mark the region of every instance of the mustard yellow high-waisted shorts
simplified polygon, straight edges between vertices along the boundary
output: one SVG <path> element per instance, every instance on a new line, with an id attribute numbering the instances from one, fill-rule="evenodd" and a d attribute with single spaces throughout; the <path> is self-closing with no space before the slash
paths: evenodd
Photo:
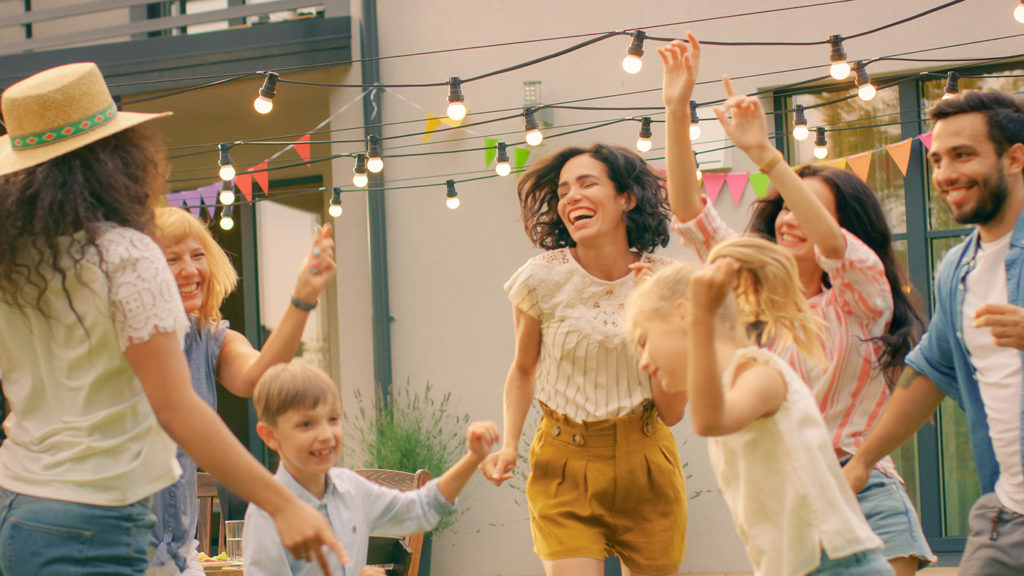
<path id="1" fill-rule="evenodd" d="M 530 449 L 531 470 L 526 490 L 536 555 L 543 560 L 583 557 L 601 559 L 608 555 L 617 556 L 633 571 L 649 574 L 676 574 L 685 552 L 686 500 L 684 477 L 673 434 L 659 419 L 652 402 L 632 414 L 594 422 L 578 422 L 542 404 L 543 416 Z"/>

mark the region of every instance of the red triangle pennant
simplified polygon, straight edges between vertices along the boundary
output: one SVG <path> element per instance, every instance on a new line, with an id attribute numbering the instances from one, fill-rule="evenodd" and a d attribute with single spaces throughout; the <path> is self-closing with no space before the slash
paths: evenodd
<path id="1" fill-rule="evenodd" d="M 248 173 L 236 175 L 234 182 L 235 186 L 243 195 L 249 203 L 252 203 L 253 196 L 252 193 L 252 176 Z"/>
<path id="2" fill-rule="evenodd" d="M 729 187 L 734 204 L 734 206 L 738 206 L 738 205 L 747 185 L 749 173 L 744 172 L 742 173 L 728 173 L 726 176 L 726 181 Z"/>
<path id="3" fill-rule="evenodd" d="M 709 203 L 714 204 L 726 179 L 726 174 L 722 173 L 712 173 L 704 172 L 702 180 L 704 184 Z"/>
<path id="4" fill-rule="evenodd" d="M 310 134 L 306 134 L 298 139 L 293 146 L 297 154 L 307 163 L 307 167 L 310 167 L 309 160 L 310 162 Z"/>
<path id="5" fill-rule="evenodd" d="M 269 197 L 269 174 L 267 170 L 268 166 L 267 160 L 250 168 L 248 171 L 252 173 L 252 177 L 257 184 L 259 184 L 265 195 Z"/>

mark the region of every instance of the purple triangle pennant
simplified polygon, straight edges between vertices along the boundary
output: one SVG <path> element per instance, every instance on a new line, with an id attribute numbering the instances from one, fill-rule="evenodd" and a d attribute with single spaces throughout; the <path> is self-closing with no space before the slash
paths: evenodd
<path id="1" fill-rule="evenodd" d="M 216 208 L 220 189 L 220 183 L 218 182 L 207 186 L 201 187 L 196 190 L 207 210 L 210 219 L 214 219 L 214 212 Z"/>

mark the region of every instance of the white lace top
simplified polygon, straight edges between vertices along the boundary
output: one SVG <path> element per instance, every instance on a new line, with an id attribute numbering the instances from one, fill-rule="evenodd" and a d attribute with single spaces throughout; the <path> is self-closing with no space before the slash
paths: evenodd
<path id="1" fill-rule="evenodd" d="M 723 389 L 731 387 L 736 369 L 748 362 L 771 365 L 782 374 L 786 383 L 786 397 L 775 415 L 759 419 L 736 433 L 708 438 L 708 454 L 723 496 L 732 514 L 738 535 L 744 543 L 756 576 L 786 576 L 807 574 L 819 566 L 822 549 L 834 560 L 870 549 L 882 547 L 882 543 L 867 523 L 855 497 L 845 480 L 833 452 L 829 433 L 810 390 L 789 364 L 772 352 L 754 347 L 738 350 L 723 376 Z"/>
<path id="2" fill-rule="evenodd" d="M 47 285 L 39 308 L 20 310 L 0 302 L 0 370 L 11 413 L 3 423 L 7 439 L 0 448 L 0 486 L 21 494 L 105 506 L 118 506 L 136 502 L 172 483 L 181 472 L 175 460 L 175 445 L 158 424 L 140 384 L 122 352 L 130 344 L 144 342 L 156 332 L 176 332 L 181 339 L 189 326 L 180 297 L 162 252 L 150 238 L 140 232 L 110 224 L 103 227 L 97 240 L 98 249 L 88 249 L 74 274 L 67 277 L 67 289 L 82 322 L 74 315 L 56 272 L 43 270 Z M 71 237 L 60 242 L 68 262 L 68 249 L 81 250 Z M 25 300 L 35 303 L 36 294 L 28 293 Z"/>
<path id="3" fill-rule="evenodd" d="M 541 350 L 536 376 L 535 397 L 551 408 L 578 421 L 596 421 L 625 415 L 652 396 L 649 377 L 639 369 L 632 339 L 625 329 L 623 316 L 626 300 L 634 285 L 633 274 L 614 281 L 599 280 L 586 272 L 573 257 L 567 247 L 546 252 L 530 259 L 505 284 L 511 303 L 541 322 Z M 675 262 L 671 259 L 645 254 L 640 261 L 651 263 L 656 271 Z"/>

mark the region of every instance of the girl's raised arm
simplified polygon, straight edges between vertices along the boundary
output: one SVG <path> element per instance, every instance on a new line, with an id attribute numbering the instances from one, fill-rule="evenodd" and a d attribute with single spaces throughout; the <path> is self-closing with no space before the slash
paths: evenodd
<path id="1" fill-rule="evenodd" d="M 735 93 L 727 75 L 723 75 L 723 82 L 727 95 L 727 101 L 720 107 L 715 107 L 714 111 L 725 132 L 736 146 L 742 150 L 772 181 L 779 190 L 789 210 L 793 212 L 810 241 L 828 258 L 841 258 L 846 252 L 845 237 L 836 220 L 782 157 L 781 153 L 770 143 L 767 133 L 765 112 L 759 98 Z"/>

